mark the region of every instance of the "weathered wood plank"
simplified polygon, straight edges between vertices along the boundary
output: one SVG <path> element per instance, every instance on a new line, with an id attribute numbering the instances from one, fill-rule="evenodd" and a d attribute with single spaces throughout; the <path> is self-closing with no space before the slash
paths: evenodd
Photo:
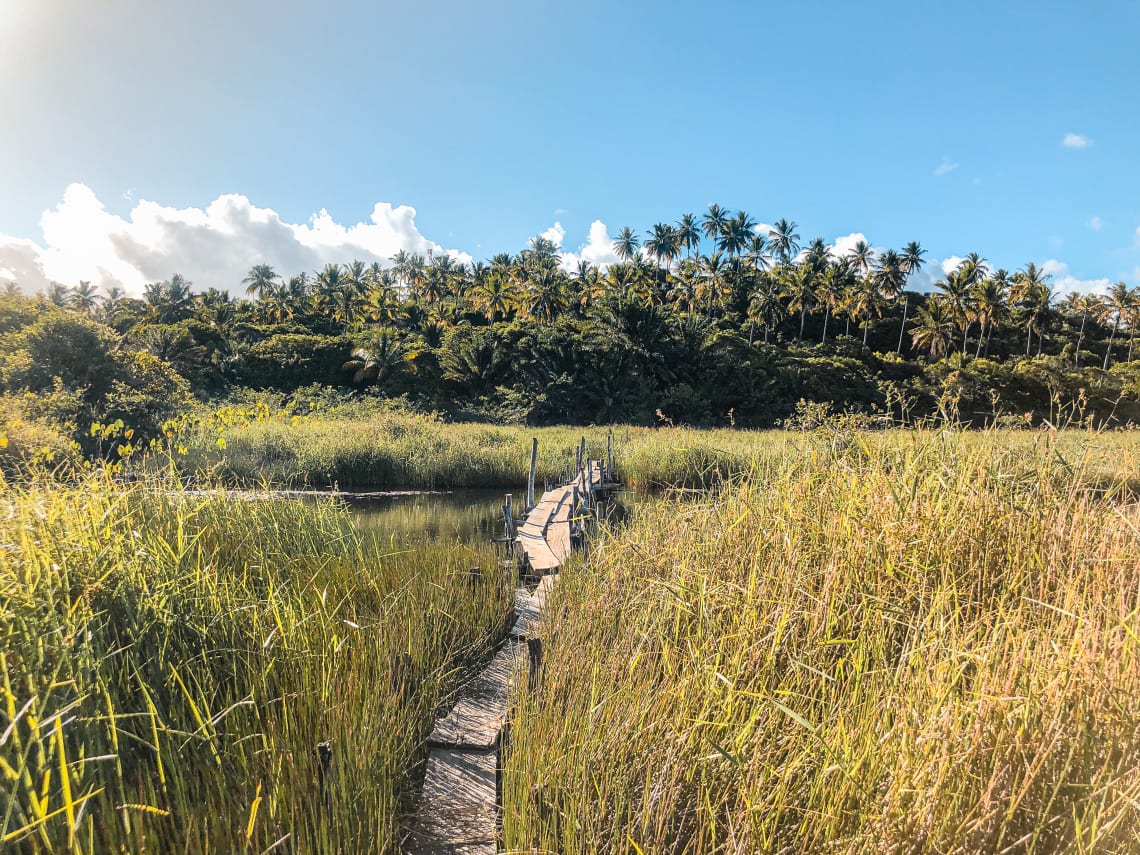
<path id="1" fill-rule="evenodd" d="M 508 643 L 499 650 L 485 669 L 463 687 L 460 697 L 448 715 L 437 721 L 428 741 L 429 745 L 449 747 L 476 748 L 491 748 L 497 745 L 501 728 L 506 718 L 508 690 L 516 669 L 525 668 L 525 655 L 521 651 L 520 645 Z M 539 610 L 528 604 L 536 618 Z"/>
<path id="2" fill-rule="evenodd" d="M 420 855 L 441 855 L 445 853 L 464 853 L 493 855 L 496 849 L 496 782 L 497 750 L 476 751 L 433 749 L 429 754 L 420 809 L 414 819 L 406 851 Z"/>

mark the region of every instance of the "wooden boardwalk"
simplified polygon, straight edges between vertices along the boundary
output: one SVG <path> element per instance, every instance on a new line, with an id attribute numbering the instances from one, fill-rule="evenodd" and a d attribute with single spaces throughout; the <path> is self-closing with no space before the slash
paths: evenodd
<path id="1" fill-rule="evenodd" d="M 536 634 L 547 596 L 555 584 L 560 567 L 569 556 L 586 512 L 592 508 L 599 492 L 606 488 L 607 469 L 601 462 L 586 460 L 569 483 L 548 490 L 527 514 L 511 544 L 525 576 L 538 579 L 534 587 L 520 587 L 515 594 L 514 621 L 507 638 L 483 672 L 460 688 L 458 700 L 446 716 L 438 720 L 428 740 L 429 751 L 422 795 L 405 844 L 405 851 L 422 855 L 492 855 L 497 851 L 499 834 L 499 748 L 510 693 L 535 678 L 541 654 Z"/>

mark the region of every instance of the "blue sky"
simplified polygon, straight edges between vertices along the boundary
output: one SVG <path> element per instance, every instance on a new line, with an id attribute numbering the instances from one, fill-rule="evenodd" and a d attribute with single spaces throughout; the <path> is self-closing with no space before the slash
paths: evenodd
<path id="1" fill-rule="evenodd" d="M 781 216 L 798 222 L 803 239 L 864 234 L 878 248 L 919 240 L 935 262 L 976 251 L 1008 269 L 1049 261 L 1060 289 L 1140 280 L 1140 58 L 1135 50 L 1140 4 L 1105 0 L 934 4 L 907 2 L 716 3 L 364 2 L 311 3 L 0 0 L 0 272 L 32 286 L 37 278 L 147 279 L 186 271 L 204 288 L 264 260 L 283 268 L 433 245 L 479 258 L 524 247 L 528 238 L 559 223 L 567 253 L 580 252 L 596 219 L 594 260 L 604 260 L 600 244 L 625 224 L 641 230 L 717 202 L 769 223 Z"/>

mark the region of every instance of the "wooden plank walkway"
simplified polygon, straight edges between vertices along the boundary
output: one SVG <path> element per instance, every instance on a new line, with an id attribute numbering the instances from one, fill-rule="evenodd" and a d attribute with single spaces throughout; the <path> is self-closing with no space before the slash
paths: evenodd
<path id="1" fill-rule="evenodd" d="M 461 688 L 457 702 L 445 717 L 437 721 L 428 740 L 429 753 L 422 795 L 405 844 L 405 851 L 419 855 L 494 855 L 498 841 L 498 762 L 501 732 L 506 719 L 508 698 L 515 688 L 524 686 L 529 677 L 530 663 L 526 641 L 535 637 L 549 592 L 553 589 L 561 565 L 571 553 L 578 520 L 606 486 L 606 469 L 600 461 L 587 461 L 570 483 L 548 490 L 530 511 L 517 532 L 514 547 L 526 573 L 540 577 L 533 590 L 524 586 L 515 591 L 514 620 L 507 639 L 484 670 Z"/>

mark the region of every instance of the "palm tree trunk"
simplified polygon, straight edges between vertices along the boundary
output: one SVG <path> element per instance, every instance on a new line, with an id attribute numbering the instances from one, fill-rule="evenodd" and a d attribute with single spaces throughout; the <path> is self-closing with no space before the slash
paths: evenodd
<path id="1" fill-rule="evenodd" d="M 806 301 L 801 309 L 801 321 L 799 334 L 798 339 L 799 343 L 803 341 L 803 335 L 804 327 L 806 319 Z"/>
<path id="2" fill-rule="evenodd" d="M 1087 317 L 1087 313 L 1082 313 L 1082 323 L 1079 331 L 1077 345 L 1076 343 L 1075 362 L 1075 367 L 1080 367 L 1080 350 L 1083 339 L 1084 330 Z"/>
<path id="3" fill-rule="evenodd" d="M 1135 328 L 1133 327 L 1130 332 L 1128 352 L 1127 361 L 1132 361 L 1133 346 L 1135 334 Z"/>
<path id="4" fill-rule="evenodd" d="M 1117 315 L 1107 348 L 1104 362 L 1103 369 L 1107 371 L 1115 335 L 1119 325 L 1119 315 Z"/>
<path id="5" fill-rule="evenodd" d="M 753 343 L 754 334 L 755 328 L 755 323 L 753 320 L 750 324 L 749 347 L 751 347 Z"/>
<path id="6" fill-rule="evenodd" d="M 985 348 L 984 353 L 985 357 L 989 358 L 988 357 L 994 324 L 991 322 L 988 326 L 987 331 Z"/>
<path id="7" fill-rule="evenodd" d="M 864 331 L 862 345 L 864 349 L 867 347 L 868 336 L 869 332 L 869 322 L 870 318 L 868 316 L 863 322 L 863 327 Z"/>
<path id="8" fill-rule="evenodd" d="M 908 303 L 908 299 L 904 298 L 904 312 L 900 328 L 900 332 L 898 344 L 896 351 L 896 355 L 901 355 L 901 350 L 907 317 Z"/>
<path id="9" fill-rule="evenodd" d="M 827 331 L 830 311 L 830 307 L 829 305 L 825 307 L 825 317 L 821 341 L 821 344 L 826 342 Z"/>
<path id="10" fill-rule="evenodd" d="M 1027 324 L 1027 344 L 1025 354 L 1028 358 L 1030 352 L 1032 337 L 1032 326 Z"/>
<path id="11" fill-rule="evenodd" d="M 764 343 L 767 345 L 769 342 L 769 326 L 767 322 L 765 322 L 764 327 Z"/>
<path id="12" fill-rule="evenodd" d="M 975 358 L 979 357 L 981 353 L 983 345 L 983 340 L 985 339 L 985 335 L 987 324 L 983 322 L 980 328 L 978 341 L 975 354 Z"/>

